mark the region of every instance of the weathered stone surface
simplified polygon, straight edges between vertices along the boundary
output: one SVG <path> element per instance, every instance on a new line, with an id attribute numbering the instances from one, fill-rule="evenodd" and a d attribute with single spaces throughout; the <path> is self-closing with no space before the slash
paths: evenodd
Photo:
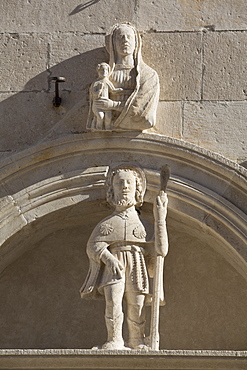
<path id="1" fill-rule="evenodd" d="M 246 351 L 223 351 L 207 350 L 203 351 L 177 350 L 169 350 L 145 352 L 136 351 L 131 357 L 129 351 L 118 351 L 114 353 L 109 353 L 109 351 L 85 350 L 47 349 L 49 350 L 18 350 L 3 350 L 1 354 L 2 356 L 1 364 L 9 369 L 15 369 L 17 364 L 22 369 L 30 369 L 36 366 L 52 366 L 53 370 L 59 370 L 66 365 L 73 369 L 80 366 L 80 369 L 87 369 L 89 365 L 95 369 L 103 369 L 102 366 L 106 369 L 114 366 L 115 370 L 123 369 L 123 365 L 127 369 L 134 367 L 138 367 L 142 369 L 151 367 L 167 369 L 180 366 L 180 369 L 190 366 L 191 370 L 195 369 L 207 370 L 216 366 L 226 369 L 234 368 L 234 370 L 245 370 L 247 362 Z"/>
<path id="2" fill-rule="evenodd" d="M 210 32 L 205 34 L 204 35 L 204 53 L 204 67 L 205 65 L 203 81 L 203 99 L 208 100 L 246 100 L 247 94 L 247 32 Z"/>
<path id="3" fill-rule="evenodd" d="M 41 92 L 30 92 L 14 94 L 0 94 L 0 150 L 4 156 L 11 153 L 11 151 L 19 151 L 45 140 L 57 130 L 61 133 L 77 131 L 82 128 L 83 118 L 86 120 L 86 115 L 83 117 L 82 111 L 86 104 L 86 94 L 82 92 L 72 93 L 65 91 L 61 91 L 62 103 L 60 108 L 54 108 L 52 102 L 54 96 L 54 92 L 49 93 Z M 80 107 L 79 112 L 82 116 L 78 115 L 75 123 L 71 122 L 68 127 L 59 124 L 57 128 L 56 124 L 68 114 L 79 101 Z"/>
<path id="4" fill-rule="evenodd" d="M 108 61 L 108 54 L 104 47 L 104 35 L 85 35 L 73 33 L 46 35 L 1 35 L 3 52 L 2 65 L 2 77 L 5 73 L 7 77 L 3 79 L 1 89 L 9 91 L 23 89 L 27 91 L 49 89 L 52 93 L 43 105 L 45 95 L 35 93 L 27 98 L 26 94 L 2 95 L 1 114 L 1 140 L 2 157 L 10 154 L 6 150 L 20 150 L 36 143 L 42 135 L 47 138 L 47 130 L 53 137 L 69 132 L 82 132 L 85 128 L 88 106 L 88 87 L 96 75 L 95 66 L 103 60 Z M 201 60 L 199 51 L 201 34 L 197 33 L 166 33 L 162 34 L 143 34 L 143 48 L 144 60 L 158 71 L 161 82 L 161 98 L 169 100 L 190 99 L 200 99 Z M 246 99 L 246 66 L 246 32 L 209 32 L 203 34 L 204 44 L 204 65 L 205 63 L 203 94 L 204 99 Z M 191 119 L 191 114 L 196 123 L 196 114 L 191 112 L 191 108 L 195 103 L 186 105 L 185 115 L 184 140 L 202 145 L 204 147 L 218 152 L 240 162 L 245 160 L 243 147 L 239 145 L 234 149 L 224 144 L 222 130 L 217 131 L 218 138 L 214 140 L 214 145 L 204 129 L 209 126 L 205 118 L 201 133 L 203 138 L 196 139 L 194 128 L 186 127 L 186 119 Z M 159 106 L 157 131 L 162 134 L 180 138 L 180 102 L 161 102 Z M 54 85 L 48 82 L 50 76 L 61 75 L 66 77 L 66 82 L 60 86 L 64 98 L 62 107 L 55 112 L 51 104 L 54 89 Z M 245 117 L 239 102 L 234 105 L 228 105 L 236 127 L 243 129 Z M 224 118 L 222 109 L 220 122 L 230 122 L 229 116 Z M 228 135 L 232 135 L 233 126 L 227 126 Z M 210 117 L 214 113 L 208 111 L 209 105 L 203 105 Z M 28 101 L 28 107 L 22 107 Z M 29 128 L 24 128 L 26 122 Z M 49 73 L 45 70 L 48 65 Z"/>
<path id="5" fill-rule="evenodd" d="M 202 349 L 246 349 L 246 248 L 244 214 L 246 206 L 246 185 L 244 169 L 226 158 L 242 163 L 246 158 L 246 75 L 244 71 L 246 58 L 246 0 L 135 0 L 33 1 L 1 0 L 0 5 L 2 19 L 0 32 L 2 57 L 1 61 L 0 146 L 3 156 L 11 156 L 1 162 L 1 215 L 0 281 L 1 299 L 5 304 L 0 305 L 0 348 L 89 348 L 96 343 L 103 343 L 105 335 L 103 303 L 81 301 L 78 292 L 82 279 L 87 275 L 88 261 L 85 254 L 85 245 L 95 224 L 111 212 L 104 203 L 106 166 L 126 162 L 139 164 L 145 171 L 148 187 L 141 212 L 143 217 L 152 220 L 152 202 L 158 189 L 160 168 L 167 162 L 171 167 L 172 175 L 168 185 L 169 201 L 168 221 L 170 252 L 167 256 L 165 274 L 166 306 L 161 311 L 160 329 L 161 348 L 199 348 L 198 352 L 167 352 L 167 359 L 160 353 L 151 357 L 146 354 L 135 355 L 134 363 L 129 355 L 109 355 L 117 367 L 139 368 L 145 365 L 151 368 L 165 367 L 246 368 L 246 363 L 238 352 L 221 352 L 218 358 L 207 358 L 216 354 Z M 159 105 L 157 131 L 131 135 L 127 133 L 84 133 L 88 108 L 88 87 L 96 77 L 95 67 L 98 62 L 108 61 L 108 55 L 104 49 L 104 35 L 109 32 L 112 25 L 121 21 L 137 23 L 137 28 L 148 32 L 143 36 L 144 61 L 159 73 L 162 89 L 161 101 Z M 88 363 L 82 353 L 61 350 L 62 362 L 59 353 L 50 350 L 38 352 L 13 351 L 0 366 L 6 368 L 50 367 L 65 368 L 69 361 L 75 367 L 108 367 L 108 356 L 92 354 Z M 53 107 L 54 85 L 48 81 L 50 76 L 65 76 L 66 82 L 60 85 L 62 104 L 56 111 Z M 202 362 L 192 363 L 198 354 Z"/>
<path id="6" fill-rule="evenodd" d="M 55 76 L 57 75 L 66 77 L 66 81 L 61 88 L 76 91 L 80 91 L 84 88 L 89 86 L 93 79 L 97 76 L 96 69 L 97 64 L 103 61 L 108 61 L 109 56 L 105 48 L 104 49 L 105 39 L 103 35 L 80 35 L 72 33 L 68 33 L 64 34 L 56 34 L 51 36 L 50 64 L 49 64 L 52 75 Z"/>
<path id="7" fill-rule="evenodd" d="M 229 0 L 205 0 L 207 1 L 195 0 L 178 1 L 174 0 L 156 0 L 152 1 L 137 1 L 137 25 L 140 30 L 148 30 L 150 29 L 160 31 L 184 31 L 199 30 L 205 27 L 211 26 L 218 30 L 245 30 L 247 21 L 246 16 L 246 0 L 240 0 L 235 1 Z"/>
<path id="8" fill-rule="evenodd" d="M 240 163 L 246 158 L 247 152 L 246 147 L 247 127 L 246 123 L 247 111 L 247 102 L 205 102 L 201 103 L 197 102 L 187 102 L 184 107 L 184 116 L 183 139 L 195 144 L 219 153 L 232 160 L 237 161 Z"/>
<path id="9" fill-rule="evenodd" d="M 201 57 L 201 33 L 165 33 L 163 34 L 144 34 L 143 39 L 143 60 L 156 70 L 159 76 L 161 88 L 160 97 L 161 100 L 200 100 L 201 80 Z"/>
<path id="10" fill-rule="evenodd" d="M 106 350 L 66 349 L 6 349 L 0 351 L 0 364 L 6 368 L 15 370 L 17 365 L 21 369 L 32 369 L 37 366 L 44 368 L 49 368 L 60 370 L 65 367 L 72 369 L 80 367 L 81 370 L 90 368 L 99 369 L 105 369 L 113 367 L 115 370 L 135 368 L 143 369 L 152 368 L 159 368 L 168 369 L 181 367 L 185 368 L 189 366 L 191 370 L 198 370 L 196 369 L 206 370 L 218 367 L 219 368 L 239 370 L 245 370 L 247 363 L 247 355 L 246 351 L 227 351 L 205 350 L 168 350 L 141 352 L 137 350 L 127 351 L 126 350 L 110 352 Z"/>
<path id="11" fill-rule="evenodd" d="M 34 90 L 43 90 L 48 88 L 47 78 L 48 74 L 39 74 L 47 69 L 47 46 L 48 38 L 46 35 L 22 34 L 4 34 L 0 36 L 0 50 L 2 54 L 0 62 L 0 67 L 2 79 L 0 87 L 1 91 L 16 91 L 23 90 L 27 91 Z"/>
<path id="12" fill-rule="evenodd" d="M 200 19 L 200 2 L 198 1 L 191 0 L 184 2 L 180 2 L 172 0 L 165 1 L 161 0 L 157 0 L 153 1 L 139 1 L 137 11 L 137 26 L 142 30 L 168 31 L 181 30 L 198 30 L 201 24 Z"/>
<path id="13" fill-rule="evenodd" d="M 172 31 L 176 30 L 183 31 L 199 30 L 204 27 L 211 26 L 218 30 L 242 30 L 246 29 L 246 4 L 245 0 L 230 1 L 212 0 L 203 1 L 197 0 L 178 1 L 174 0 L 156 0 L 152 1 L 144 0 L 139 1 L 127 0 L 123 1 L 119 0 L 101 0 L 87 1 L 80 4 L 75 0 L 68 2 L 63 0 L 59 1 L 59 5 L 56 1 L 47 1 L 37 2 L 33 1 L 21 2 L 17 2 L 13 0 L 2 0 L 0 6 L 0 10 L 3 15 L 0 32 L 33 32 L 76 31 L 89 33 L 92 32 L 108 32 L 110 27 L 115 23 L 123 21 L 130 21 L 137 25 L 140 30 L 147 30 L 152 29 L 160 31 Z"/>
<path id="14" fill-rule="evenodd" d="M 108 32 L 110 27 L 114 24 L 123 21 L 135 22 L 135 1 L 131 0 L 96 0 L 82 1 L 72 0 L 68 1 L 64 0 L 56 1 L 32 1 L 34 0 L 16 2 L 15 0 L 2 0 L 0 6 L 0 13 L 3 14 L 0 32 L 53 32 L 62 31 L 60 32 L 72 31 L 90 33 L 90 32 L 97 33 Z"/>
<path id="15" fill-rule="evenodd" d="M 201 12 L 200 19 L 202 27 L 214 26 L 216 30 L 246 30 L 247 26 L 246 0 L 234 0 L 236 1 L 228 0 L 210 0 L 202 1 L 198 0 L 197 3 L 201 4 Z M 196 2 L 194 0 L 190 0 L 192 4 Z M 190 9 L 186 8 L 190 11 Z"/>
<path id="16" fill-rule="evenodd" d="M 158 106 L 157 113 L 157 123 L 153 131 L 157 132 L 163 135 L 181 139 L 182 131 L 182 102 L 168 102 L 160 101 Z"/>

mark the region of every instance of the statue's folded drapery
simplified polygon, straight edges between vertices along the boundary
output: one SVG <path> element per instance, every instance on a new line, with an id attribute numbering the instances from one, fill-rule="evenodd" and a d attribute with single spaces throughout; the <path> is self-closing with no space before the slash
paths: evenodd
<path id="1" fill-rule="evenodd" d="M 156 112 L 158 104 L 159 96 L 159 81 L 157 73 L 153 69 L 147 65 L 141 60 L 138 70 L 139 70 L 136 79 L 136 88 L 127 101 L 120 115 L 114 123 L 113 121 L 113 127 L 117 129 L 128 130 L 142 130 L 150 128 L 154 126 L 156 122 Z"/>
<path id="2" fill-rule="evenodd" d="M 106 36 L 106 48 L 110 54 L 109 63 L 111 71 L 109 77 L 109 79 L 115 88 L 121 88 L 127 92 L 123 101 L 118 94 L 108 98 L 122 105 L 111 108 L 104 108 L 113 111 L 111 126 L 111 130 L 125 130 L 142 131 L 156 125 L 156 112 L 158 104 L 160 88 L 158 75 L 153 69 L 143 62 L 141 52 L 141 37 L 137 30 L 129 24 L 124 24 L 114 26 L 110 35 Z M 123 64 L 118 64 L 118 52 L 116 49 L 116 32 L 121 26 L 130 27 L 135 36 L 133 58 L 133 65 Z M 94 129 L 94 118 L 92 110 L 92 102 L 90 99 L 90 105 L 87 124 L 87 128 L 91 130 Z M 116 70 L 118 71 L 118 76 L 114 75 Z M 129 86 L 131 80 L 134 85 Z M 126 70 L 129 70 L 128 74 L 126 76 Z"/>

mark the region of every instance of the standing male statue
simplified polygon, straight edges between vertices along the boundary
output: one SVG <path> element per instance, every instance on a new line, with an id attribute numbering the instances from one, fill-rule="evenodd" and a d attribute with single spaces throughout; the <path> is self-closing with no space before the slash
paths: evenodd
<path id="1" fill-rule="evenodd" d="M 109 79 L 115 88 L 119 89 L 119 92 L 110 94 L 109 98 L 99 99 L 94 103 L 91 98 L 87 126 L 88 130 L 98 130 L 95 126 L 95 118 L 92 108 L 93 104 L 101 111 L 111 111 L 111 126 L 103 129 L 120 130 L 134 130 L 141 131 L 153 127 L 156 122 L 156 113 L 159 97 L 159 81 L 157 73 L 150 67 L 143 62 L 141 54 L 141 39 L 139 33 L 133 26 L 128 23 L 116 24 L 112 29 L 111 34 L 106 37 L 106 49 L 108 50 L 110 57 L 109 61 L 110 69 Z"/>
<path id="2" fill-rule="evenodd" d="M 166 226 L 166 218 L 168 198 L 165 192 L 161 190 L 154 204 L 154 216 L 158 229 L 157 237 L 159 242 L 154 245 L 143 220 L 141 220 L 135 208 L 142 204 L 146 186 L 146 181 L 144 173 L 140 168 L 127 164 L 118 166 L 110 171 L 107 183 L 107 201 L 115 207 L 115 211 L 108 217 L 102 220 L 95 228 L 91 235 L 87 245 L 87 252 L 90 262 L 90 268 L 86 280 L 81 289 L 81 298 L 96 298 L 99 294 L 104 295 L 106 303 L 105 316 L 108 338 L 102 349 L 126 349 L 122 335 L 123 313 L 122 305 L 124 296 L 127 304 L 127 319 L 129 335 L 127 347 L 134 349 L 144 349 L 148 348 L 145 343 L 145 304 L 150 296 L 149 278 L 152 273 L 152 262 L 150 267 L 148 261 L 152 261 L 152 255 L 166 256 L 168 249 Z"/>

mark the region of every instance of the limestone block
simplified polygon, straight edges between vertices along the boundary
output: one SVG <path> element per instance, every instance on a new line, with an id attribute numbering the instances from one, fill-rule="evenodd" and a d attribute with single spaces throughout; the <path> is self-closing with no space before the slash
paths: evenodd
<path id="1" fill-rule="evenodd" d="M 107 61 L 109 57 L 104 47 L 105 40 L 103 35 L 80 35 L 72 33 L 68 33 L 64 34 L 56 34 L 51 37 L 51 45 L 50 68 L 53 76 L 59 75 L 65 77 L 66 81 L 61 88 L 76 91 L 80 91 L 84 88 L 89 87 L 90 83 L 97 77 L 96 68 L 97 64 L 103 61 Z"/>
<path id="2" fill-rule="evenodd" d="M 1 87 L 1 91 L 18 91 L 22 89 L 26 91 L 47 89 L 47 74 L 39 74 L 47 69 L 47 47 L 48 37 L 44 35 L 10 34 L 2 34 L 0 37 L 0 50 L 2 54 L 0 62 L 0 68 L 2 76 Z"/>
<path id="3" fill-rule="evenodd" d="M 121 21 L 134 21 L 135 14 L 134 10 L 135 6 L 135 1 L 131 0 L 102 0 L 82 1 L 72 0 L 68 1 L 64 0 L 25 1 L 3 0 L 0 5 L 0 12 L 3 16 L 0 32 L 34 32 L 75 31 L 88 33 L 93 32 L 108 32 L 112 25 Z"/>
<path id="4" fill-rule="evenodd" d="M 137 9 L 137 27 L 141 30 L 148 30 L 163 31 L 186 30 L 194 30 L 200 28 L 200 5 L 198 1 L 191 0 L 184 2 L 179 2 L 175 0 L 170 0 L 166 1 L 160 0 L 153 1 L 139 1 L 139 5 Z"/>
<path id="5" fill-rule="evenodd" d="M 158 133 L 163 135 L 181 139 L 182 129 L 182 107 L 181 102 L 168 102 L 160 101 L 158 106 L 157 115 L 157 123 L 153 130 Z"/>
<path id="6" fill-rule="evenodd" d="M 217 30 L 246 30 L 247 23 L 246 2 L 245 0 L 224 0 L 226 1 L 218 0 L 207 0 L 205 1 L 198 1 L 198 3 L 201 3 L 201 23 L 203 27 L 211 26 Z M 192 4 L 196 1 L 191 0 Z"/>
<path id="7" fill-rule="evenodd" d="M 245 100 L 247 96 L 247 44 L 247 32 L 229 32 L 213 33 L 209 32 L 204 35 L 204 66 L 205 66 L 203 82 L 203 99 L 208 100 Z"/>
<path id="8" fill-rule="evenodd" d="M 159 76 L 161 88 L 160 99 L 163 100 L 196 100 L 200 99 L 201 79 L 201 33 L 169 33 L 159 34 L 144 34 L 143 39 L 143 60 L 156 70 Z"/>
<path id="9" fill-rule="evenodd" d="M 246 124 L 247 110 L 247 102 L 205 102 L 201 103 L 197 102 L 187 102 L 184 107 L 184 122 L 183 139 L 190 142 L 219 153 L 232 160 L 240 162 L 240 163 L 246 159 L 247 153 L 245 140 L 247 136 L 247 128 Z"/>
<path id="10" fill-rule="evenodd" d="M 172 31 L 176 30 L 183 31 L 199 30 L 204 27 L 211 26 L 218 30 L 246 30 L 246 0 L 224 0 L 207 0 L 203 1 L 197 0 L 188 0 L 184 1 L 170 0 L 163 0 L 145 1 L 138 1 L 137 10 L 137 25 L 140 30 Z"/>
<path id="11" fill-rule="evenodd" d="M 63 119 L 78 101 L 83 106 L 87 105 L 85 101 L 86 97 L 84 92 L 71 93 L 63 91 L 59 94 L 62 98 L 62 105 L 58 108 L 54 108 L 52 102 L 54 96 L 54 92 L 49 93 L 41 92 L 38 93 L 32 92 L 13 94 L 0 94 L 0 149 L 6 157 L 6 150 L 10 155 L 12 151 L 19 151 L 41 141 L 47 140 L 57 128 L 57 123 Z M 81 128 L 83 118 L 86 119 L 81 112 L 81 117 L 78 117 L 76 128 L 73 123 L 68 127 L 61 126 L 60 133 L 75 131 Z"/>

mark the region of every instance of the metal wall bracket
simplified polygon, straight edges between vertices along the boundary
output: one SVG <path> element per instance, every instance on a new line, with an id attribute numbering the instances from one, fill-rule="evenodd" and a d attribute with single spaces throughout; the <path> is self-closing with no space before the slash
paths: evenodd
<path id="1" fill-rule="evenodd" d="M 59 97 L 59 86 L 58 86 L 60 82 L 64 82 L 67 80 L 63 77 L 52 77 L 51 80 L 53 82 L 55 82 L 55 97 L 53 99 L 53 106 L 55 107 L 59 107 L 61 105 L 61 101 L 62 101 L 61 97 Z"/>

